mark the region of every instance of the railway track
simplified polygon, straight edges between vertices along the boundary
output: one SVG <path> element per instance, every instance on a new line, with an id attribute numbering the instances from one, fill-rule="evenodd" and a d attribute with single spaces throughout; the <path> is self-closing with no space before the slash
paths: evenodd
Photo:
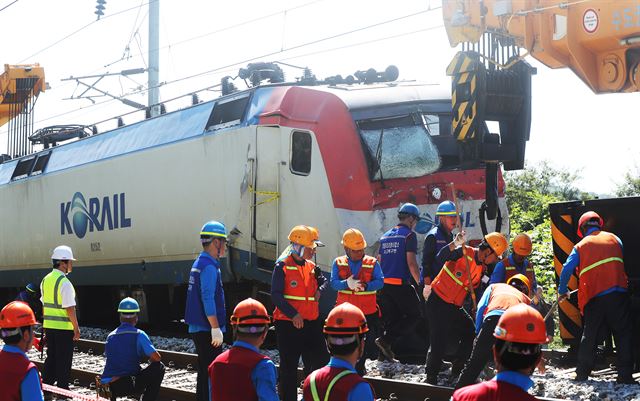
<path id="1" fill-rule="evenodd" d="M 195 392 L 185 389 L 185 383 L 194 382 L 197 355 L 187 353 L 159 350 L 162 356 L 163 363 L 168 367 L 159 396 L 160 401 L 171 400 L 190 401 L 195 399 Z M 447 387 L 368 376 L 367 380 L 373 385 L 377 397 L 385 399 L 395 399 L 399 401 L 448 401 L 454 389 Z M 75 351 L 82 353 L 83 357 L 74 359 L 74 367 L 71 374 L 72 379 L 77 380 L 78 385 L 89 388 L 95 383 L 95 376 L 101 373 L 94 371 L 99 363 L 104 363 L 104 342 L 87 340 L 78 340 L 75 345 Z M 538 398 L 549 401 L 562 401 L 554 398 Z M 302 369 L 299 369 L 299 377 L 303 377 Z M 35 363 L 41 366 L 42 362 L 36 360 Z M 92 371 L 90 367 L 92 363 L 94 367 Z M 176 383 L 181 385 L 175 387 Z"/>

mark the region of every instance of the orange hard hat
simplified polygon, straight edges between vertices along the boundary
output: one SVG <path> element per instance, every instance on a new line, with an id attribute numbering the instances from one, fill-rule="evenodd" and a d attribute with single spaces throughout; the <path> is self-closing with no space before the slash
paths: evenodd
<path id="1" fill-rule="evenodd" d="M 236 306 L 230 319 L 232 325 L 248 326 L 255 325 L 266 325 L 270 323 L 271 319 L 264 305 L 260 302 L 252 298 L 247 298 L 236 305 Z"/>
<path id="2" fill-rule="evenodd" d="M 366 318 L 364 314 L 359 308 L 348 302 L 344 302 L 333 308 L 329 314 L 324 324 L 323 333 L 331 335 L 339 335 L 362 334 L 368 332 L 368 328 Z"/>
<path id="3" fill-rule="evenodd" d="M 342 245 L 349 249 L 354 250 L 362 250 L 366 248 L 367 244 L 365 239 L 362 233 L 358 229 L 352 228 L 348 228 L 344 233 L 342 237 Z"/>
<path id="4" fill-rule="evenodd" d="M 326 245 L 320 241 L 319 240 L 319 230 L 315 227 L 311 226 L 307 226 L 312 232 L 313 239 L 317 247 L 323 247 Z"/>
<path id="5" fill-rule="evenodd" d="M 4 329 L 11 328 L 16 328 L 35 325 L 36 321 L 34 313 L 27 303 L 19 301 L 13 301 L 6 305 L 0 312 L 0 328 Z"/>
<path id="6" fill-rule="evenodd" d="M 515 287 L 519 289 L 517 283 L 521 283 L 525 285 L 527 290 L 525 294 L 525 295 L 529 295 L 531 291 L 531 284 L 527 276 L 523 274 L 517 274 L 513 276 L 507 281 L 507 285 L 508 284 Z"/>
<path id="7" fill-rule="evenodd" d="M 519 233 L 514 239 L 512 243 L 513 251 L 517 254 L 521 256 L 529 256 L 532 251 L 532 241 L 528 234 L 524 233 Z"/>
<path id="8" fill-rule="evenodd" d="M 595 222 L 590 224 L 594 226 L 598 225 L 601 229 L 604 224 L 602 217 L 597 213 L 593 211 L 588 211 L 581 215 L 579 220 L 577 234 L 579 238 L 583 238 L 582 228 L 584 224 L 592 220 L 598 220 L 597 225 Z"/>
<path id="9" fill-rule="evenodd" d="M 500 318 L 494 332 L 494 337 L 509 342 L 533 344 L 545 344 L 548 342 L 546 333 L 546 329 L 544 319 L 540 313 L 532 307 L 525 304 L 521 303 L 508 308 Z"/>
<path id="10" fill-rule="evenodd" d="M 508 247 L 508 243 L 506 237 L 501 233 L 497 232 L 493 232 L 488 234 L 484 236 L 485 241 L 489 244 L 490 247 L 496 254 L 499 258 L 506 251 Z"/>
<path id="11" fill-rule="evenodd" d="M 316 244 L 314 238 L 314 233 L 308 226 L 302 225 L 294 226 L 288 235 L 288 239 L 292 242 L 309 248 L 315 248 Z"/>

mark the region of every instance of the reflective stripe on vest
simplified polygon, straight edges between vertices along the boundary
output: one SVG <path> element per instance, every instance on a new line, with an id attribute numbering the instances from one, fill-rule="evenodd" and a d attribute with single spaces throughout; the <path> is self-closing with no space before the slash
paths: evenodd
<path id="1" fill-rule="evenodd" d="M 328 386 L 323 401 L 328 401 L 329 399 L 330 393 L 333 387 L 338 380 L 345 376 L 354 373 L 348 370 L 344 370 L 336 375 L 331 381 Z M 318 393 L 315 380 L 317 371 L 313 371 L 311 375 L 310 380 L 310 385 L 313 398 L 314 401 L 321 401 Z"/>
<path id="2" fill-rule="evenodd" d="M 51 272 L 43 280 L 43 327 L 45 328 L 63 330 L 73 330 L 73 326 L 64 307 L 62 305 L 60 300 L 61 296 L 61 285 L 63 280 L 69 280 L 63 275 L 58 275 Z"/>
<path id="3" fill-rule="evenodd" d="M 618 257 L 611 257 L 596 262 L 591 264 L 592 265 L 587 266 L 580 271 L 579 276 L 580 277 L 585 273 L 599 266 L 613 261 L 617 261 L 621 263 L 624 263 L 623 259 Z"/>
<path id="4" fill-rule="evenodd" d="M 459 280 L 449 269 L 446 264 L 444 264 L 442 269 L 459 285 L 465 288 L 465 291 L 467 288 L 462 281 Z M 467 256 L 467 258 L 469 261 L 473 261 L 473 258 Z"/>
<path id="5" fill-rule="evenodd" d="M 307 297 L 299 296 L 287 295 L 283 295 L 284 298 L 287 299 L 303 301 L 315 301 L 315 297 Z"/>

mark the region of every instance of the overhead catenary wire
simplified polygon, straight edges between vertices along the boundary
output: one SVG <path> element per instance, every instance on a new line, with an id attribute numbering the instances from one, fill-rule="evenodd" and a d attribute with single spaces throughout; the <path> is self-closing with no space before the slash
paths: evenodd
<path id="1" fill-rule="evenodd" d="M 168 81 L 163 82 L 153 88 L 164 86 L 218 72 L 236 66 L 295 50 L 370 29 L 441 9 L 441 7 L 433 7 L 429 9 L 422 10 L 387 20 L 378 22 L 339 33 L 304 43 L 282 50 L 275 51 L 245 59 L 221 66 L 202 72 Z M 305 54 L 281 59 L 285 60 L 303 57 L 372 43 L 379 41 L 386 40 L 435 29 L 443 26 L 439 25 L 418 30 L 362 42 L 354 44 L 340 46 L 332 49 L 328 49 L 311 52 Z M 99 102 L 70 111 L 50 116 L 36 122 L 38 123 L 43 122 L 79 111 L 104 105 L 111 102 L 115 101 L 115 99 L 111 99 Z M 139 94 L 143 94 L 151 88 L 144 88 L 121 95 L 123 97 Z M 115 116 L 99 122 L 90 125 L 98 124 L 118 118 Z M 128 115 L 139 111 L 138 109 L 120 116 Z M 217 85 L 200 90 L 209 90 Z M 178 97 L 179 98 L 186 96 L 186 94 Z M 194 93 L 192 90 L 189 94 Z"/>

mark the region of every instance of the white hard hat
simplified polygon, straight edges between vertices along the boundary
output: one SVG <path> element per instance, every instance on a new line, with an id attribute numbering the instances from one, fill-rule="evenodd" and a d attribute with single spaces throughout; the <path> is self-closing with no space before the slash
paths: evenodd
<path id="1" fill-rule="evenodd" d="M 56 260 L 71 260 L 75 261 L 76 260 L 73 256 L 73 253 L 70 247 L 65 245 L 60 245 L 54 249 L 51 259 Z"/>

